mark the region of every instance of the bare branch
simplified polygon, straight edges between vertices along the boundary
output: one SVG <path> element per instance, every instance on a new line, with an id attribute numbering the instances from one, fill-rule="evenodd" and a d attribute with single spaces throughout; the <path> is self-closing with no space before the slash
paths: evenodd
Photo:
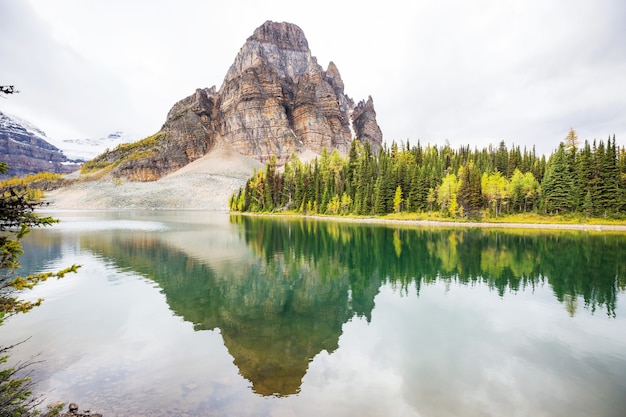
<path id="1" fill-rule="evenodd" d="M 12 94 L 19 93 L 19 90 L 16 90 L 14 86 L 13 85 L 3 86 L 5 85 L 0 85 L 0 93 L 3 94 Z"/>

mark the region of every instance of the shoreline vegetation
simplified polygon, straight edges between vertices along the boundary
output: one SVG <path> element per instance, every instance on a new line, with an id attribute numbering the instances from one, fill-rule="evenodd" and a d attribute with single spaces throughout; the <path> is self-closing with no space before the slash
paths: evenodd
<path id="1" fill-rule="evenodd" d="M 591 231 L 605 232 L 610 231 L 626 233 L 626 221 L 618 220 L 590 219 L 588 223 L 575 219 L 559 218 L 537 215 L 531 215 L 523 217 L 517 216 L 504 216 L 498 219 L 491 219 L 487 221 L 463 221 L 459 219 L 450 219 L 437 216 L 401 214 L 395 214 L 383 216 L 357 216 L 351 215 L 345 216 L 313 214 L 304 214 L 293 212 L 240 212 L 230 211 L 232 215 L 284 218 L 289 219 L 307 219 L 327 221 L 405 226 L 418 227 L 462 228 L 519 229 L 529 229 Z"/>
<path id="2" fill-rule="evenodd" d="M 272 156 L 263 169 L 256 170 L 243 187 L 231 195 L 228 205 L 233 212 L 269 213 L 284 212 L 308 215 L 323 215 L 422 221 L 451 222 L 467 225 L 480 224 L 488 228 L 493 223 L 510 227 L 519 224 L 558 224 L 560 228 L 598 228 L 602 225 L 626 225 L 626 148 L 617 148 L 615 136 L 604 141 L 585 142 L 580 149 L 576 133 L 573 129 L 549 158 L 515 146 L 510 151 L 502 141 L 497 148 L 473 149 L 466 147 L 454 150 L 448 145 L 439 147 L 392 143 L 390 148 L 384 146 L 375 156 L 368 143 L 352 142 L 349 153 L 345 156 L 323 149 L 321 155 L 311 161 L 303 161 L 293 154 L 284 166 L 278 166 L 276 158 Z"/>
<path id="3" fill-rule="evenodd" d="M 4 180 L 5 185 L 19 185 L 33 193 L 32 199 L 43 199 L 45 211 L 72 210 L 196 210 L 309 218 L 348 222 L 396 224 L 406 226 L 585 230 L 626 232 L 626 148 L 617 148 L 615 139 L 585 144 L 580 150 L 573 129 L 556 152 L 547 159 L 527 150 L 507 149 L 503 143 L 497 148 L 479 150 L 442 148 L 391 144 L 375 157 L 367 146 L 354 141 L 349 154 L 344 156 L 324 151 L 316 158 L 301 160 L 294 155 L 280 168 L 273 159 L 264 165 L 224 146 L 155 182 L 135 182 L 98 171 L 89 175 L 72 174 L 63 176 L 44 173 L 25 178 Z"/>

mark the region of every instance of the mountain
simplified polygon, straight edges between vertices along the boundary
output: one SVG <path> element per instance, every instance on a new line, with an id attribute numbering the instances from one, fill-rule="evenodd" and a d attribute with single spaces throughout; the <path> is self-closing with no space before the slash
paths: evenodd
<path id="1" fill-rule="evenodd" d="M 79 164 L 75 161 L 69 160 L 60 149 L 50 143 L 44 132 L 30 123 L 17 117 L 0 112 L 0 161 L 5 162 L 9 165 L 10 169 L 3 177 L 22 176 L 45 171 L 59 173 L 69 173 L 79 169 Z"/>
<path id="2" fill-rule="evenodd" d="M 263 163 L 275 155 L 279 163 L 284 163 L 292 153 L 305 155 L 318 154 L 325 148 L 346 154 L 354 138 L 369 143 L 375 154 L 382 145 L 382 133 L 377 123 L 372 97 L 355 104 L 344 92 L 344 84 L 336 65 L 331 62 L 325 71 L 312 55 L 303 31 L 294 24 L 268 21 L 254 31 L 240 50 L 227 73 L 219 90 L 215 87 L 198 89 L 172 107 L 161 130 L 152 137 L 101 155 L 93 161 L 95 168 L 113 165 L 113 175 L 134 180 L 149 181 L 156 180 L 204 156 L 219 147 L 227 147 Z"/>

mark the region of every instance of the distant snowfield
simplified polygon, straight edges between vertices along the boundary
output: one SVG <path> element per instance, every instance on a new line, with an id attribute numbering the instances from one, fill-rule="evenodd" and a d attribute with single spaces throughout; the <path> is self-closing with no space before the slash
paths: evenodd
<path id="1" fill-rule="evenodd" d="M 131 138 L 127 136 L 122 132 L 114 132 L 103 138 L 66 139 L 61 141 L 55 140 L 47 140 L 52 144 L 62 150 L 67 157 L 74 160 L 78 159 L 87 161 L 92 159 L 104 152 L 108 149 L 111 150 L 120 144 L 125 143 L 131 143 L 137 140 L 136 138 Z"/>

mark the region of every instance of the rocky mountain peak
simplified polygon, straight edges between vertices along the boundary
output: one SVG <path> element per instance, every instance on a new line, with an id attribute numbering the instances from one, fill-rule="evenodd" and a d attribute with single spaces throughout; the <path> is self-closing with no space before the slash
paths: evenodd
<path id="1" fill-rule="evenodd" d="M 218 91 L 215 87 L 198 89 L 190 96 L 181 100 L 172 107 L 160 132 L 158 145 L 149 152 L 149 157 L 133 157 L 118 166 L 117 173 L 131 178 L 156 179 L 185 165 L 207 154 L 217 145 L 224 145 L 264 163 L 274 154 L 282 164 L 294 153 L 299 154 L 307 152 L 321 153 L 324 148 L 346 154 L 353 139 L 352 132 L 356 133 L 356 139 L 369 142 L 374 152 L 378 151 L 382 142 L 382 134 L 376 122 L 376 116 L 371 98 L 355 108 L 354 101 L 344 93 L 344 83 L 336 66 L 332 61 L 325 72 L 312 55 L 303 31 L 296 24 L 267 21 L 253 32 L 237 54 Z"/>
<path id="2" fill-rule="evenodd" d="M 304 52 L 309 52 L 309 48 L 307 40 L 301 28 L 292 23 L 267 21 L 255 30 L 252 36 L 248 38 L 247 42 L 253 42 L 255 41 L 274 45 L 281 50 L 292 50 Z"/>
<path id="3" fill-rule="evenodd" d="M 376 121 L 376 113 L 375 111 L 372 97 L 368 95 L 368 100 L 359 102 L 357 106 L 354 109 L 352 114 L 353 126 L 357 137 L 364 141 L 372 144 L 377 142 L 382 136 L 382 133 Z"/>
<path id="4" fill-rule="evenodd" d="M 328 66 L 327 70 L 325 72 L 325 78 L 334 88 L 334 89 L 343 93 L 344 89 L 344 84 L 342 80 L 338 69 L 336 65 L 331 61 Z"/>
<path id="5" fill-rule="evenodd" d="M 224 84 L 236 79 L 247 71 L 265 67 L 272 67 L 280 78 L 295 81 L 312 69 L 321 71 L 309 49 L 307 41 L 302 30 L 296 25 L 289 23 L 277 23 L 268 21 L 256 29 L 253 35 L 249 37 L 237 55 L 224 80 Z"/>

